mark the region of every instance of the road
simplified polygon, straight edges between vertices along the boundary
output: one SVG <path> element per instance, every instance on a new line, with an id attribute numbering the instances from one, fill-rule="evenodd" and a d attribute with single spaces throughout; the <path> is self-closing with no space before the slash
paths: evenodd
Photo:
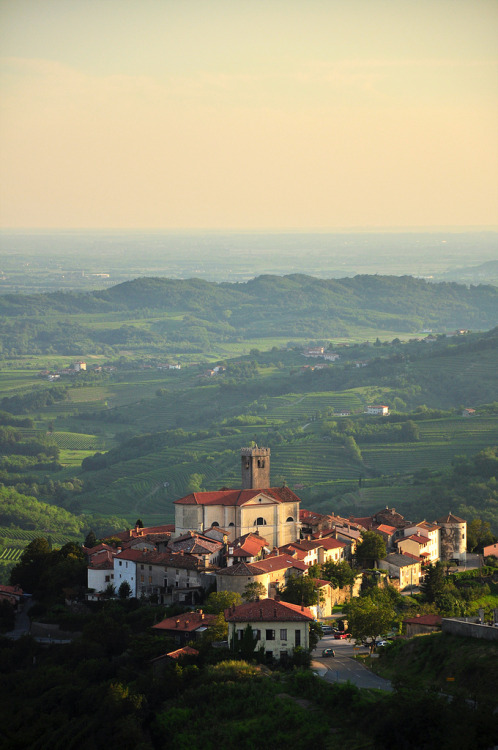
<path id="1" fill-rule="evenodd" d="M 364 647 L 357 648 L 347 640 L 334 640 L 333 636 L 326 636 L 320 640 L 312 655 L 312 670 L 325 680 L 332 683 L 341 683 L 350 682 L 360 688 L 372 688 L 387 691 L 393 690 L 390 682 L 374 674 L 353 658 L 353 654 L 368 653 L 368 649 Z M 333 648 L 335 652 L 335 657 L 321 657 L 323 648 Z"/>

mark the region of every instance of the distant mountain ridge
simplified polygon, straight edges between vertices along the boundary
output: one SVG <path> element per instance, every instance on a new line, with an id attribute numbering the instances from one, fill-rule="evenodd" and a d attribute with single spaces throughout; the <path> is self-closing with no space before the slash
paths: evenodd
<path id="1" fill-rule="evenodd" d="M 350 323 L 393 330 L 415 331 L 423 327 L 489 329 L 498 323 L 498 288 L 489 285 L 467 286 L 452 282 L 434 283 L 408 276 L 358 275 L 352 278 L 324 279 L 298 274 L 283 276 L 262 275 L 243 283 L 218 283 L 196 279 L 140 278 L 117 285 L 106 290 L 85 293 L 61 292 L 32 295 L 0 295 L 0 314 L 9 317 L 58 313 L 64 314 L 151 311 L 177 312 L 192 315 L 208 322 L 221 321 L 229 328 L 240 328 L 253 333 L 261 322 L 272 317 L 283 333 L 306 335 L 335 335 L 327 333 L 331 319 L 346 326 Z"/>

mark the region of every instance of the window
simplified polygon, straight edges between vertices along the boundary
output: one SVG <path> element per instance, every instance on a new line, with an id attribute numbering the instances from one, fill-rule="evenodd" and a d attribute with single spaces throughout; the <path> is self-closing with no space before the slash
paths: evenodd
<path id="1" fill-rule="evenodd" d="M 289 516 L 286 520 L 286 522 L 294 522 L 294 518 L 291 516 Z"/>
<path id="2" fill-rule="evenodd" d="M 212 523 L 212 527 L 219 527 L 219 523 L 215 521 Z"/>
<path id="3" fill-rule="evenodd" d="M 261 638 L 261 631 L 258 629 L 253 629 L 253 634 L 259 641 Z"/>
<path id="4" fill-rule="evenodd" d="M 140 578 L 142 584 L 144 581 L 144 575 L 141 575 Z"/>
<path id="5" fill-rule="evenodd" d="M 243 634 L 243 629 L 239 629 L 236 631 L 237 637 L 237 638 L 239 641 L 242 640 Z"/>
<path id="6" fill-rule="evenodd" d="M 148 583 L 151 584 L 152 584 L 152 576 L 149 576 L 148 579 Z"/>
<path id="7" fill-rule="evenodd" d="M 267 641 L 271 640 L 275 640 L 275 630 L 270 629 L 266 629 L 266 639 Z"/>
<path id="8" fill-rule="evenodd" d="M 152 571 L 152 567 L 153 566 L 149 565 L 149 571 Z"/>
<path id="9" fill-rule="evenodd" d="M 228 525 L 230 526 L 228 527 L 233 527 L 236 525 L 232 522 L 231 521 Z"/>
<path id="10" fill-rule="evenodd" d="M 140 567 L 142 571 L 143 569 L 144 571 L 144 566 L 142 563 Z"/>
<path id="11" fill-rule="evenodd" d="M 297 647 L 301 645 L 301 632 L 300 630 L 296 630 L 295 633 L 295 646 Z"/>
<path id="12" fill-rule="evenodd" d="M 110 582 L 110 575 L 106 575 L 105 578 L 105 582 Z"/>
<path id="13" fill-rule="evenodd" d="M 287 630 L 286 628 L 284 629 L 280 629 L 280 638 L 282 641 L 286 641 L 287 639 Z"/>
<path id="14" fill-rule="evenodd" d="M 119 566 L 122 566 L 122 561 L 119 561 Z"/>
<path id="15" fill-rule="evenodd" d="M 263 525 L 267 525 L 267 524 L 266 520 L 262 517 L 258 517 L 254 523 L 254 525 L 258 525 L 256 526 Z"/>

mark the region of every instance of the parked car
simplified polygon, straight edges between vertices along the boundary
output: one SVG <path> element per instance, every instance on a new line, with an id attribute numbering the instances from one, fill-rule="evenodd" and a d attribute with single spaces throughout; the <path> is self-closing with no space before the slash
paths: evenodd
<path id="1" fill-rule="evenodd" d="M 327 648 L 322 650 L 322 657 L 335 657 L 335 653 L 333 649 L 329 648 Z"/>
<path id="2" fill-rule="evenodd" d="M 321 624 L 322 633 L 325 635 L 331 634 L 333 631 L 332 627 L 329 625 L 327 625 Z"/>
<path id="3" fill-rule="evenodd" d="M 376 642 L 376 647 L 384 647 L 390 644 L 390 641 L 382 640 Z"/>
<path id="4" fill-rule="evenodd" d="M 339 632 L 334 634 L 334 639 L 345 639 L 350 637 L 350 633 L 346 632 Z"/>

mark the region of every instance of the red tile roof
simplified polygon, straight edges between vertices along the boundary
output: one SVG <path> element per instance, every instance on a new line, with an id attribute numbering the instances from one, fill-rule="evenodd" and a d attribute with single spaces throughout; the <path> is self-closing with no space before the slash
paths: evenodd
<path id="1" fill-rule="evenodd" d="M 168 653 L 166 656 L 176 660 L 184 656 L 195 656 L 199 655 L 199 651 L 189 646 L 184 647 Z"/>
<path id="2" fill-rule="evenodd" d="M 240 506 L 249 502 L 255 497 L 261 495 L 279 503 L 286 502 L 300 502 L 300 498 L 287 487 L 282 487 L 278 488 L 273 488 L 237 490 L 224 490 L 209 492 L 200 492 L 192 493 L 175 501 L 174 504 L 198 505 L 209 505 Z"/>
<path id="3" fill-rule="evenodd" d="M 427 614 L 404 619 L 402 623 L 409 624 L 420 624 L 424 625 L 433 626 L 441 624 L 442 619 L 440 615 L 432 614 Z"/>
<path id="4" fill-rule="evenodd" d="M 260 571 L 269 573 L 270 572 L 291 568 L 295 568 L 303 571 L 307 570 L 307 565 L 287 555 L 276 555 L 274 556 L 270 556 L 262 560 L 258 560 L 257 562 L 248 564 L 248 568 L 256 568 Z"/>
<path id="5" fill-rule="evenodd" d="M 445 524 L 458 523 L 458 524 L 462 523 L 466 523 L 466 521 L 456 516 L 450 512 L 450 513 L 441 518 L 436 521 L 436 524 Z"/>
<path id="6" fill-rule="evenodd" d="M 304 606 L 291 604 L 286 602 L 277 601 L 273 599 L 265 599 L 255 602 L 248 602 L 237 607 L 233 607 L 224 611 L 226 622 L 248 622 L 252 621 L 275 622 L 295 622 L 312 621 L 314 618 L 312 612 Z"/>
<path id="7" fill-rule="evenodd" d="M 413 534 L 406 537 L 396 540 L 396 544 L 400 544 L 404 541 L 409 540 L 414 541 L 422 545 L 429 543 L 429 538 L 421 535 L 422 534 Z"/>
<path id="8" fill-rule="evenodd" d="M 205 614 L 201 611 L 197 612 L 189 612 L 168 618 L 163 620 L 152 627 L 158 630 L 166 630 L 178 632 L 192 632 L 201 627 L 206 627 L 213 623 L 216 619 L 218 615 L 210 614 Z"/>

